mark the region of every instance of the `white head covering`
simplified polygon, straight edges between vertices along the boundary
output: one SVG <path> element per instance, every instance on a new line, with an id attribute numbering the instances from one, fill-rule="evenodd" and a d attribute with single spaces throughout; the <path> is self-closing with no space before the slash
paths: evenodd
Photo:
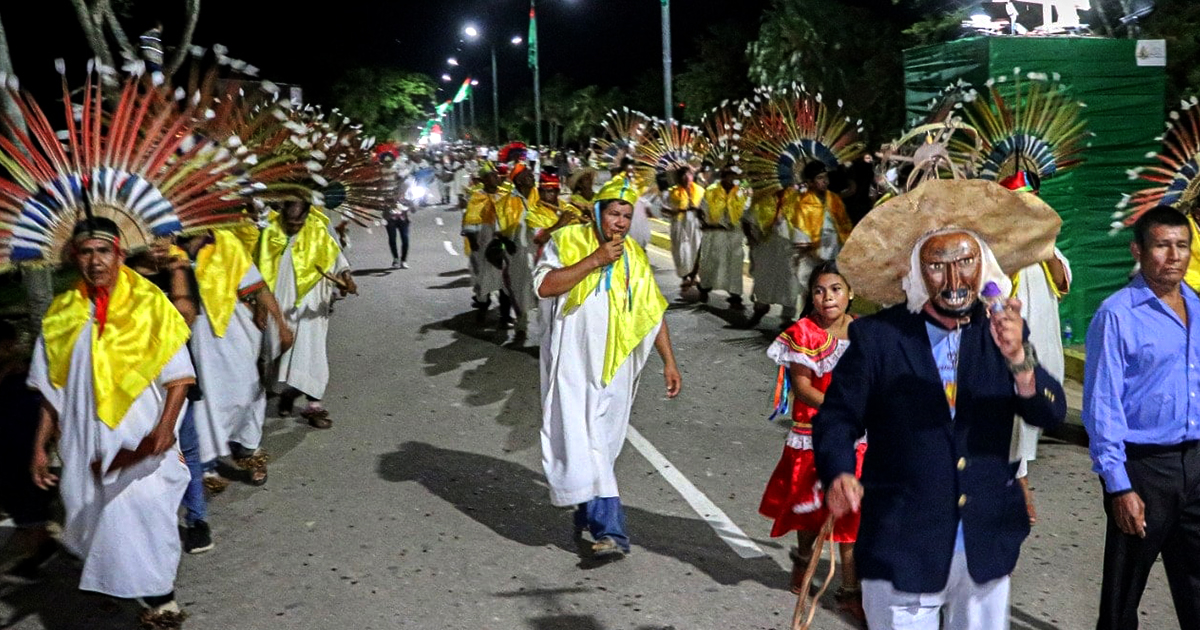
<path id="1" fill-rule="evenodd" d="M 952 233 L 966 233 L 974 239 L 980 248 L 982 267 L 980 277 L 980 285 L 975 289 L 979 293 L 988 282 L 995 282 L 1001 291 L 1001 295 L 1010 295 L 1012 291 L 1012 281 L 1003 271 L 990 247 L 973 231 L 949 226 L 927 233 L 918 240 L 911 253 L 909 274 L 903 279 L 903 288 L 907 298 L 907 309 L 913 313 L 920 312 L 930 297 L 921 272 L 920 259 L 920 251 L 926 242 L 936 236 Z"/>

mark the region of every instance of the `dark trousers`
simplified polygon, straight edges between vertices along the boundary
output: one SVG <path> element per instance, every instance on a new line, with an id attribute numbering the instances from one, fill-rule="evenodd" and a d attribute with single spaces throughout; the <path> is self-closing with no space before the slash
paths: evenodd
<path id="1" fill-rule="evenodd" d="M 1113 518 L 1110 495 L 1105 496 L 1104 506 L 1108 516 L 1098 630 L 1136 630 L 1138 626 L 1138 607 L 1152 567 L 1161 553 L 1180 628 L 1186 630 L 1200 628 L 1200 446 L 1193 442 L 1188 445 L 1167 448 L 1126 444 L 1126 468 L 1132 487 L 1145 504 L 1146 538 L 1123 534 Z"/>
<path id="2" fill-rule="evenodd" d="M 393 258 L 400 258 L 402 262 L 406 262 L 409 250 L 410 241 L 409 232 L 410 221 L 394 221 L 388 220 L 386 224 L 389 245 Z M 399 234 L 401 242 L 401 248 L 398 254 L 397 245 L 397 234 Z"/>
<path id="3" fill-rule="evenodd" d="M 3 401 L 4 410 L 0 412 L 0 507 L 10 515 L 18 527 L 29 527 L 41 525 L 50 520 L 50 505 L 52 494 L 37 487 L 34 483 L 30 468 L 40 416 L 41 396 L 24 385 L 24 374 L 13 374 L 0 383 L 0 401 Z"/>

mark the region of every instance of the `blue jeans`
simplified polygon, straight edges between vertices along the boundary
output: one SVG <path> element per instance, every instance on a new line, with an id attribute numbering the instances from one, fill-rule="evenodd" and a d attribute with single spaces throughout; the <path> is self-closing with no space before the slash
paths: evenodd
<path id="1" fill-rule="evenodd" d="M 594 540 L 599 541 L 604 538 L 610 538 L 620 546 L 624 551 L 628 552 L 630 548 L 629 539 L 625 527 L 625 514 L 619 497 L 596 497 L 586 503 L 578 505 L 574 517 L 575 526 L 578 531 L 590 531 Z"/>
<path id="2" fill-rule="evenodd" d="M 189 404 L 186 412 L 182 417 L 179 429 L 179 444 L 191 476 L 181 502 L 185 510 L 185 524 L 189 527 L 200 521 L 206 520 L 206 500 L 204 495 L 203 476 L 203 466 L 200 461 L 199 446 L 199 441 L 194 422 L 193 407 Z"/>

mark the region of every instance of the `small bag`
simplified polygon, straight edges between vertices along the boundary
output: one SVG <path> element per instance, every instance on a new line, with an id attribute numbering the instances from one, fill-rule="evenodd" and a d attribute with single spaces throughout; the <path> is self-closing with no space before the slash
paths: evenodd
<path id="1" fill-rule="evenodd" d="M 498 269 L 504 269 L 506 258 L 516 253 L 516 244 L 510 239 L 501 235 L 496 235 L 488 244 L 484 251 L 485 260 Z"/>

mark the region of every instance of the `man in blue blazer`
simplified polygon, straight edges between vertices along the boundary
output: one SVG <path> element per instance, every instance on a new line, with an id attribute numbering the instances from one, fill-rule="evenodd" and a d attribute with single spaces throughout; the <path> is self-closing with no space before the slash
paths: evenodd
<path id="1" fill-rule="evenodd" d="M 863 581 L 863 603 L 871 629 L 937 630 L 943 617 L 948 630 L 1007 630 L 1010 576 L 1030 527 L 1023 495 L 1008 457 L 1015 414 L 1030 424 L 1048 429 L 1064 420 L 1067 406 L 1061 385 L 1040 366 L 1028 341 L 1018 299 L 1001 299 L 1012 287 L 984 237 L 956 226 L 924 233 L 912 247 L 900 237 L 899 253 L 910 263 L 904 286 L 907 302 L 854 322 L 849 329 L 850 347 L 833 372 L 832 384 L 813 423 L 816 458 L 828 505 L 835 516 L 862 509 L 855 559 Z M 865 433 L 870 435 L 860 483 L 855 477 L 854 442 Z"/>

